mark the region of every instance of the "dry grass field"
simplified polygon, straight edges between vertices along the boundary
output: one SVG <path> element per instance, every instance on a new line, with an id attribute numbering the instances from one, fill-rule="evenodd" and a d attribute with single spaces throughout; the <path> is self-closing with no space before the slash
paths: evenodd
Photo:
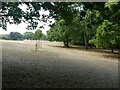
<path id="1" fill-rule="evenodd" d="M 80 50 L 68 48 L 62 48 L 62 43 L 54 42 L 42 41 L 42 47 L 40 47 L 36 52 L 35 47 L 35 42 L 31 41 L 10 41 L 0 40 L 0 43 L 2 43 L 2 87 L 5 88 L 117 88 L 118 86 L 118 62 L 117 58 L 106 58 L 101 55 L 101 53 L 93 52 L 89 52 L 84 50 Z"/>

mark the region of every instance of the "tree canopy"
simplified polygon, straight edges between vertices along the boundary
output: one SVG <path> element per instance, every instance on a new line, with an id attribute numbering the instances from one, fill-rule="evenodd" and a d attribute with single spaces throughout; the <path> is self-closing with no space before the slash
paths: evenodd
<path id="1" fill-rule="evenodd" d="M 42 36 L 42 31 L 39 29 L 37 29 L 34 34 L 34 36 L 33 36 L 35 40 L 40 40 L 40 39 Z"/>
<path id="2" fill-rule="evenodd" d="M 65 39 L 67 35 L 68 39 L 69 37 L 68 41 L 71 40 L 74 42 L 78 42 L 81 44 L 80 42 L 82 42 L 82 45 L 85 45 L 87 50 L 88 46 L 94 46 L 94 44 L 97 48 L 101 48 L 114 49 L 119 49 L 120 47 L 120 29 L 119 25 L 120 25 L 119 21 L 120 17 L 119 18 L 120 10 L 119 12 L 120 6 L 120 2 L 104 2 L 102 3 L 82 3 L 83 7 L 83 9 L 82 9 L 76 13 L 75 13 L 74 17 L 70 23 L 68 24 L 65 23 L 59 24 L 62 19 L 61 17 L 59 21 L 56 21 L 56 22 L 52 28 L 48 32 L 48 36 L 49 40 L 56 41 L 65 41 L 62 39 Z M 65 28 L 63 30 L 63 27 L 67 27 Z M 79 3 L 78 5 L 80 5 Z"/>
<path id="3" fill-rule="evenodd" d="M 53 18 L 51 17 L 56 18 L 61 17 L 65 19 L 66 21 L 67 22 L 72 19 L 73 15 L 72 13 L 74 13 L 71 7 L 70 6 L 74 3 L 70 2 L 65 3 L 61 2 L 2 2 L 2 24 L 0 26 L 1 27 L 4 29 L 6 29 L 6 25 L 8 21 L 11 24 L 20 24 L 22 22 L 28 23 L 29 24 L 27 29 L 35 29 L 37 26 L 39 21 L 48 22 L 52 22 L 47 19 L 49 18 Z M 40 14 L 40 10 L 43 10 L 41 9 L 48 10 L 49 10 L 50 14 L 51 15 Z M 27 6 L 27 10 L 23 10 L 19 7 L 22 5 L 26 5 Z"/>
<path id="4" fill-rule="evenodd" d="M 30 40 L 35 39 L 33 37 L 34 33 L 30 32 L 25 32 L 23 35 L 23 39 L 32 39 Z"/>

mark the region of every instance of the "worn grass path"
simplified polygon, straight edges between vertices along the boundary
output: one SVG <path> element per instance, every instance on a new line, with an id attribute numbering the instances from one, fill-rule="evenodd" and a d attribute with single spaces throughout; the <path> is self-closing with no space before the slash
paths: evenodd
<path id="1" fill-rule="evenodd" d="M 62 45 L 59 43 L 52 42 L 54 43 L 52 43 L 44 41 L 42 44 L 42 48 L 41 48 L 37 51 L 34 50 L 34 42 L 29 41 L 0 41 L 0 43 L 2 42 L 2 84 L 3 88 L 64 88 L 62 87 L 71 88 L 114 88 L 118 87 L 118 61 L 109 58 L 105 58 L 100 56 L 95 53 L 79 50 L 70 49 L 55 47 L 53 46 Z"/>

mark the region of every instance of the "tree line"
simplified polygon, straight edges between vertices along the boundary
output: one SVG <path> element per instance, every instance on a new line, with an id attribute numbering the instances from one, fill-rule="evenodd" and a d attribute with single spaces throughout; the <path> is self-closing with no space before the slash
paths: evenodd
<path id="1" fill-rule="evenodd" d="M 18 32 L 10 32 L 10 34 L 8 34 L 2 35 L 2 39 L 9 40 L 25 40 L 23 39 L 32 40 L 41 40 L 39 39 L 43 40 L 47 40 L 47 36 L 40 31 L 42 30 L 36 30 L 36 32 L 35 33 L 31 32 L 26 32 L 23 34 L 22 34 Z"/>

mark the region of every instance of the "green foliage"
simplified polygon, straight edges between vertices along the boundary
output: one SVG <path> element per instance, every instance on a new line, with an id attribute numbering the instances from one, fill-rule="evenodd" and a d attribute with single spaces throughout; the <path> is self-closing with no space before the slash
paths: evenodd
<path id="1" fill-rule="evenodd" d="M 44 22 L 48 22 L 49 21 L 48 19 L 52 17 L 57 19 L 59 17 L 63 18 L 66 22 L 66 23 L 70 23 L 72 21 L 73 15 L 72 13 L 75 13 L 75 11 L 72 4 L 74 3 L 71 2 L 2 2 L 2 18 L 3 16 L 2 21 L 4 23 L 0 24 L 0 28 L 1 27 L 6 30 L 7 23 L 14 24 L 20 24 L 21 22 L 25 22 L 29 24 L 27 28 L 27 29 L 31 29 L 33 30 L 37 27 L 38 23 L 40 20 Z M 50 15 L 41 14 L 43 15 L 41 15 L 40 11 L 41 9 L 48 10 L 50 11 Z M 23 10 L 19 7 L 22 5 L 26 5 L 27 6 L 27 10 Z"/>
<path id="2" fill-rule="evenodd" d="M 47 40 L 47 36 L 44 34 L 43 33 L 41 39 L 43 40 Z"/>
<path id="3" fill-rule="evenodd" d="M 37 29 L 34 34 L 33 36 L 35 40 L 40 40 L 40 39 L 42 36 L 42 31 L 39 29 Z"/>
<path id="4" fill-rule="evenodd" d="M 23 39 L 33 39 L 33 33 L 31 32 L 25 32 L 23 35 Z"/>
<path id="5" fill-rule="evenodd" d="M 87 15 L 85 15 L 84 19 L 82 16 L 82 21 L 80 16 L 79 18 L 79 15 L 75 17 L 74 18 L 70 24 L 68 25 L 66 25 L 65 21 L 62 19 L 61 18 L 58 22 L 57 20 L 56 22 L 52 28 L 48 31 L 47 36 L 48 34 L 48 39 L 51 41 L 61 41 L 66 42 L 66 41 L 70 42 L 70 41 L 74 44 L 85 45 L 85 43 L 89 44 L 88 43 L 88 41 L 95 35 L 95 31 L 96 27 L 95 25 L 93 26 L 91 22 L 93 18 L 93 16 L 91 19 L 91 15 L 94 15 L 92 14 L 96 15 L 96 13 L 93 13 L 89 11 L 86 11 Z M 86 40 L 87 42 L 85 42 L 85 38 Z M 96 18 L 98 16 L 97 14 Z M 86 35 L 86 37 L 83 36 Z"/>
<path id="6" fill-rule="evenodd" d="M 48 40 L 53 41 L 59 41 L 64 42 L 64 45 L 66 46 L 65 42 L 66 44 L 67 42 L 67 46 L 68 48 L 68 43 L 70 40 L 70 35 L 69 37 L 70 33 L 70 26 L 68 26 L 66 25 L 64 20 L 62 19 L 57 21 L 56 20 L 55 24 L 47 33 Z"/>
<path id="7" fill-rule="evenodd" d="M 4 34 L 6 35 L 0 35 L 0 39 L 9 40 L 10 39 L 8 34 Z"/>
<path id="8" fill-rule="evenodd" d="M 47 34 L 48 40 L 53 41 L 63 41 L 63 37 L 64 31 L 62 28 L 63 28 L 62 25 L 63 23 L 64 25 L 64 21 L 62 20 L 58 21 L 57 20 L 55 24 L 48 32 L 47 30 Z"/>
<path id="9" fill-rule="evenodd" d="M 18 32 L 11 32 L 9 35 L 10 40 L 21 40 L 22 38 L 22 34 Z"/>
<path id="10" fill-rule="evenodd" d="M 118 25 L 119 24 L 112 24 L 114 23 L 107 21 L 109 20 L 103 20 L 105 21 L 101 24 L 103 25 L 100 25 L 97 29 L 96 34 L 96 38 L 91 40 L 90 43 L 94 44 L 93 43 L 95 44 L 97 48 L 110 48 L 108 49 L 113 48 L 119 48 L 114 46 L 117 46 L 119 42 L 118 41 L 118 40 L 120 36 L 120 29 Z"/>

